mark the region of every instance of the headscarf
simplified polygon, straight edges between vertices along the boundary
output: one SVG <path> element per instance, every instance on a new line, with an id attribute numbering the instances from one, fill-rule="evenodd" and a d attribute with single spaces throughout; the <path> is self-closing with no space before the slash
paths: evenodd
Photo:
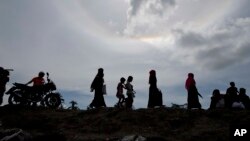
<path id="1" fill-rule="evenodd" d="M 188 73 L 188 77 L 186 81 L 185 87 L 188 91 L 191 86 L 196 84 L 195 80 L 194 79 L 194 74 L 192 73 Z"/>

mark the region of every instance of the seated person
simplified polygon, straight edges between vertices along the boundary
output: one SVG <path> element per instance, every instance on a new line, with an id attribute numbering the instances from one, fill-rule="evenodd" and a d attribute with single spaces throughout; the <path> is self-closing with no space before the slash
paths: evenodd
<path id="1" fill-rule="evenodd" d="M 217 89 L 216 88 L 213 92 L 213 94 L 211 98 L 210 108 L 209 109 L 224 108 L 225 107 L 225 103 L 223 95 L 221 95 L 219 90 Z"/>
<path id="2" fill-rule="evenodd" d="M 244 88 L 240 88 L 239 95 L 238 94 L 239 101 L 243 103 L 243 104 L 246 109 L 250 109 L 250 101 L 249 96 L 246 95 L 246 89 Z"/>

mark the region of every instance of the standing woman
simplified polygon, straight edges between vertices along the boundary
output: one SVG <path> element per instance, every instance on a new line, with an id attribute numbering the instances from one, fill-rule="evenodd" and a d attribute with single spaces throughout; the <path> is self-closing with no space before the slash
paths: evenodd
<path id="1" fill-rule="evenodd" d="M 155 96 L 158 92 L 157 84 L 156 71 L 154 70 L 152 70 L 148 73 L 150 74 L 149 79 L 149 86 L 150 84 L 149 91 L 149 97 L 148 104 L 148 108 L 154 108 L 155 105 L 156 107 L 155 103 L 156 105 L 156 100 Z"/>
<path id="2" fill-rule="evenodd" d="M 201 103 L 200 105 L 198 95 L 201 95 L 198 92 L 197 88 L 196 87 L 196 83 L 194 78 L 194 74 L 193 73 L 189 73 L 188 76 L 188 77 L 186 81 L 185 88 L 187 89 L 188 95 L 187 102 L 188 100 L 188 109 L 196 108 L 201 109 Z"/>
<path id="3" fill-rule="evenodd" d="M 104 75 L 103 70 L 104 72 L 103 68 L 99 68 L 98 71 L 98 72 L 91 85 L 91 92 L 95 91 L 94 98 L 90 105 L 89 104 L 88 109 L 91 108 L 95 107 L 96 108 L 102 107 L 106 107 L 106 106 L 103 95 L 103 91 L 102 91 L 104 83 Z"/>

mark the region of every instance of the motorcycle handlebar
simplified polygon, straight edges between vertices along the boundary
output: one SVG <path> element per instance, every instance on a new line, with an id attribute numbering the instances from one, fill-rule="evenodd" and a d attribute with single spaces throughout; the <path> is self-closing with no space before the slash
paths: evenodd
<path id="1" fill-rule="evenodd" d="M 14 71 L 14 69 L 5 69 L 3 70 L 10 71 Z"/>

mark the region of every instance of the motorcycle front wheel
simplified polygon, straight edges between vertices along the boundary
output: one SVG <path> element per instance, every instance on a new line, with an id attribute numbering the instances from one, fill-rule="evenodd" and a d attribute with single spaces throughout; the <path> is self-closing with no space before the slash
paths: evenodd
<path id="1" fill-rule="evenodd" d="M 60 94 L 57 94 L 53 93 L 48 95 L 45 97 L 45 103 L 47 107 L 52 108 L 58 108 L 60 106 L 61 102 Z"/>

